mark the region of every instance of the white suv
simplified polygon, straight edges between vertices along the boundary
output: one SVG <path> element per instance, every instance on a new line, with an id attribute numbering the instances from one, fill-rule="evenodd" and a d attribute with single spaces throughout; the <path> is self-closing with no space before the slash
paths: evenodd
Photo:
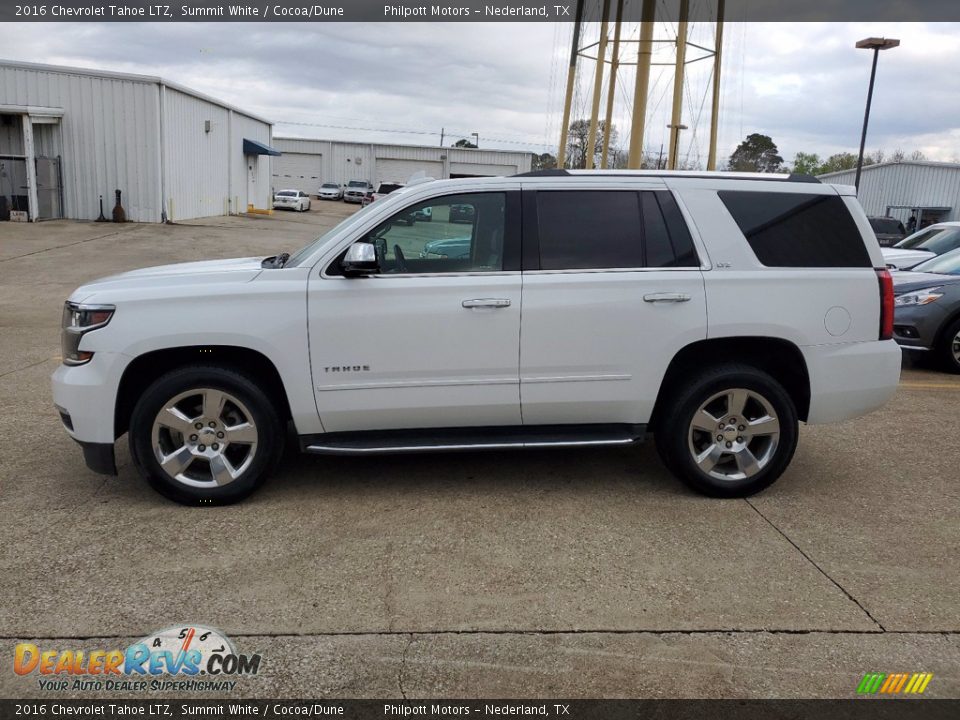
<path id="1" fill-rule="evenodd" d="M 53 375 L 53 397 L 68 433 L 81 444 L 91 469 L 115 474 L 114 441 L 128 432 L 132 459 L 154 488 L 178 502 L 212 504 L 236 501 L 250 494 L 277 464 L 291 423 L 306 453 L 349 454 L 632 444 L 652 430 L 658 450 L 671 471 L 699 492 L 725 497 L 750 495 L 768 486 L 788 467 L 798 439 L 798 424 L 847 420 L 880 407 L 897 389 L 901 354 L 892 339 L 893 289 L 875 237 L 851 188 L 770 175 L 551 171 L 529 175 L 413 183 L 360 211 L 293 256 L 190 263 L 133 271 L 78 288 L 64 308 L 63 364 Z M 429 207 L 431 223 L 408 222 Z"/>

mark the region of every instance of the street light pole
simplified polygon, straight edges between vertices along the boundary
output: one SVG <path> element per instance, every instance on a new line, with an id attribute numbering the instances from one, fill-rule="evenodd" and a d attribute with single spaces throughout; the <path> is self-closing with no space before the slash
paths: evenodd
<path id="1" fill-rule="evenodd" d="M 856 43 L 856 49 L 870 49 L 874 51 L 863 125 L 855 178 L 855 186 L 858 192 L 861 177 L 869 119 L 872 101 L 879 51 L 896 47 L 901 43 L 898 39 L 880 38 L 867 38 Z"/>

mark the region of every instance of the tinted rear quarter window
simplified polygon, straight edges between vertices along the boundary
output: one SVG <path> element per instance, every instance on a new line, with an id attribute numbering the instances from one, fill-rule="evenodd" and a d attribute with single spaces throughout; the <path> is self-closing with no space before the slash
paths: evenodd
<path id="1" fill-rule="evenodd" d="M 840 196 L 798 193 L 735 191 L 719 191 L 718 195 L 737 224 L 758 259 L 763 265 L 773 267 L 872 267 L 871 262 L 859 230 Z"/>

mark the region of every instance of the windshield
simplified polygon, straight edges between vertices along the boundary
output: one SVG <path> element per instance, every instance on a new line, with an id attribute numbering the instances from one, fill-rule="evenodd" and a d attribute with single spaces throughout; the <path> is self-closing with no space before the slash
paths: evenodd
<path id="1" fill-rule="evenodd" d="M 894 247 L 905 249 L 911 249 L 915 248 L 922 243 L 950 229 L 946 227 L 930 227 L 922 230 L 913 234 L 896 244 Z"/>
<path id="2" fill-rule="evenodd" d="M 372 204 L 363 208 L 345 219 L 312 242 L 302 248 L 292 255 L 284 265 L 284 267 L 293 267 L 298 266 L 305 259 L 322 246 L 335 235 L 346 229 L 362 221 L 366 215 L 374 209 L 376 205 Z"/>
<path id="3" fill-rule="evenodd" d="M 280 191 L 276 193 L 276 196 L 289 197 L 296 197 L 296 192 L 292 191 Z"/>
<path id="4" fill-rule="evenodd" d="M 366 187 L 367 185 L 368 184 L 364 181 L 349 181 L 348 186 L 349 187 Z"/>
<path id="5" fill-rule="evenodd" d="M 324 188 L 334 189 L 338 189 L 339 186 L 335 184 L 331 183 L 326 183 L 321 186 Z"/>
<path id="6" fill-rule="evenodd" d="M 869 222 L 875 233 L 892 234 L 904 234 L 904 229 L 901 223 L 897 220 L 893 218 L 870 218 Z"/>
<path id="7" fill-rule="evenodd" d="M 921 242 L 912 246 L 912 249 L 929 251 L 934 253 L 940 255 L 956 248 L 960 247 L 960 227 L 952 227 L 943 229 L 937 233 L 928 237 Z"/>
<path id="8" fill-rule="evenodd" d="M 960 249 L 956 249 L 942 255 L 930 259 L 923 262 L 912 268 L 912 271 L 943 274 L 960 275 Z"/>

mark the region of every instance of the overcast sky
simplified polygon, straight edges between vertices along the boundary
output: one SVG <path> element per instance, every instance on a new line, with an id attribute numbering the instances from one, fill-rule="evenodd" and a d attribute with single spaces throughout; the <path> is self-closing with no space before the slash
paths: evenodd
<path id="1" fill-rule="evenodd" d="M 159 75 L 235 104 L 277 122 L 275 135 L 439 145 L 441 127 L 446 129 L 445 145 L 477 131 L 482 147 L 556 152 L 571 31 L 571 24 L 506 23 L 490 24 L 237 24 L 223 23 L 127 24 L 44 23 L 0 26 L 1 58 Z M 788 161 L 799 151 L 828 153 L 857 150 L 870 67 L 870 53 L 853 47 L 856 40 L 871 35 L 901 38 L 902 47 L 881 53 L 867 150 L 920 150 L 933 160 L 960 160 L 960 27 L 949 24 L 728 24 L 725 34 L 720 156 L 725 159 L 747 133 L 760 132 L 771 135 Z M 681 153 L 705 164 L 709 111 L 710 60 L 691 64 L 682 122 L 692 127 L 683 136 Z M 653 69 L 646 147 L 655 153 L 666 138 L 672 70 Z M 614 119 L 622 146 L 627 147 L 634 69 L 621 67 Z M 583 61 L 574 115 L 588 115 L 594 65 Z M 699 26 L 692 29 L 691 40 L 707 47 L 713 43 L 713 27 Z M 673 48 L 663 43 L 657 59 L 670 62 Z M 658 37 L 669 37 L 672 27 L 660 24 Z M 599 32 L 593 24 L 584 32 L 587 42 Z M 626 27 L 624 37 L 637 37 L 636 24 Z M 625 44 L 624 62 L 632 61 L 630 46 Z"/>

